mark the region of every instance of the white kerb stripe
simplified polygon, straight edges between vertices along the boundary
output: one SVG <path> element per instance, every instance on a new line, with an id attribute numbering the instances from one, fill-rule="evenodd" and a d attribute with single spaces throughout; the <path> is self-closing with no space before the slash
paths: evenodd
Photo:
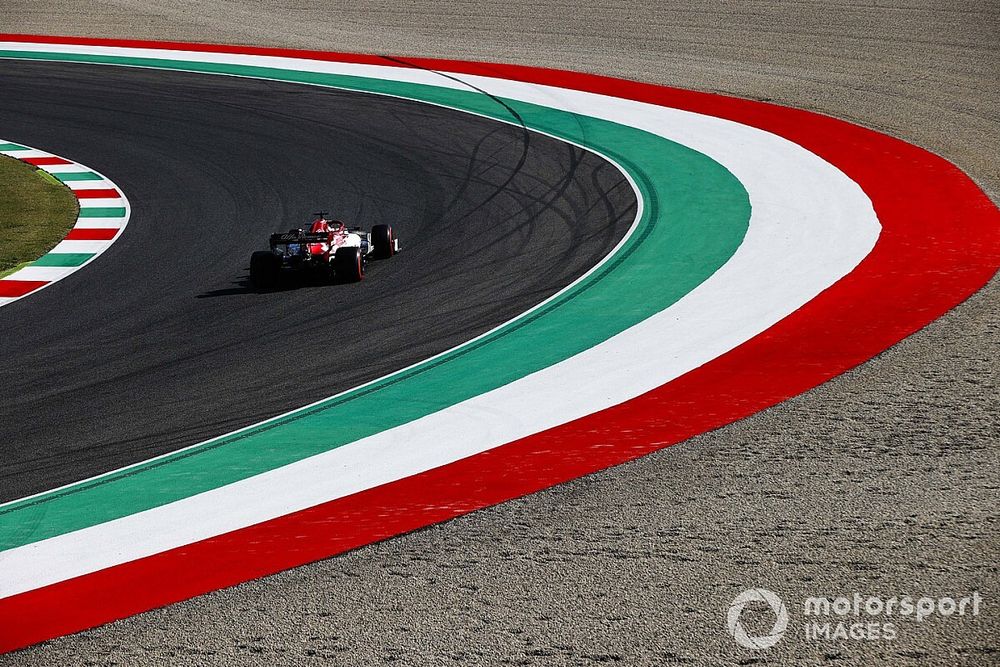
<path id="1" fill-rule="evenodd" d="M 0 151 L 1 153 L 21 160 L 31 158 L 54 157 L 53 155 L 44 151 L 33 149 L 26 150 L 6 150 Z"/>
<path id="2" fill-rule="evenodd" d="M 91 169 L 82 165 L 74 163 L 69 164 L 51 165 L 45 165 L 44 170 L 52 174 L 76 173 L 87 172 L 91 172 Z"/>
<path id="3" fill-rule="evenodd" d="M 110 207 L 115 208 L 120 207 L 123 205 L 121 197 L 114 198 L 103 198 L 79 199 L 79 204 L 81 209 L 90 208 L 101 208 Z"/>
<path id="4" fill-rule="evenodd" d="M 125 218 L 115 217 L 117 218 L 79 218 L 73 228 L 84 229 L 122 228 L 125 224 Z"/>
<path id="5" fill-rule="evenodd" d="M 72 190 L 76 191 L 114 188 L 113 184 L 106 180 L 87 180 L 83 181 L 69 181 L 64 184 Z"/>
<path id="6" fill-rule="evenodd" d="M 12 279 L 30 281 L 53 281 L 58 280 L 75 271 L 77 267 L 27 266 L 8 276 L 7 279 Z M 3 555 L 0 555 L 1 560 Z"/>
<path id="7" fill-rule="evenodd" d="M 110 243 L 110 241 L 104 240 L 63 240 L 52 249 L 49 254 L 79 253 L 96 253 L 105 249 Z"/>

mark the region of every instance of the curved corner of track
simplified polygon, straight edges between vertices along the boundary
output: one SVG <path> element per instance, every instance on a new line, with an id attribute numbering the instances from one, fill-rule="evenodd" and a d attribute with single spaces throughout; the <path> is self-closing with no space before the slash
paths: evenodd
<path id="1" fill-rule="evenodd" d="M 63 157 L 4 139 L 0 139 L 0 153 L 22 161 L 50 174 L 70 189 L 77 201 L 79 209 L 76 221 L 67 236 L 42 257 L 0 280 L 0 307 L 19 300 L 68 276 L 92 262 L 120 237 L 129 221 L 131 209 L 127 198 L 115 183 L 95 170 Z"/>
<path id="2" fill-rule="evenodd" d="M 635 229 L 606 260 L 558 295 L 481 337 L 397 373 L 185 450 L 0 507 L 4 572 L 0 581 L 0 648 L 9 650 L 329 556 L 615 465 L 740 419 L 816 386 L 877 354 L 952 308 L 989 280 L 1000 264 L 1000 212 L 960 170 L 922 149 L 840 120 L 772 105 L 576 73 L 451 61 L 416 60 L 410 68 L 375 57 L 266 49 L 51 38 L 18 38 L 0 35 L 0 57 L 105 64 L 295 82 L 399 97 L 497 118 L 496 99 L 515 110 L 525 126 L 605 155 L 624 170 L 642 196 Z"/>

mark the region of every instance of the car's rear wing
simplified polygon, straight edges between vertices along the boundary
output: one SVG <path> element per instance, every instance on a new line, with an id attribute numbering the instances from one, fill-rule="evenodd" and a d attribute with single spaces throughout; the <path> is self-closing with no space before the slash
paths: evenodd
<path id="1" fill-rule="evenodd" d="M 296 232 L 276 233 L 271 235 L 270 240 L 271 245 L 293 243 L 300 243 L 304 244 L 311 243 L 328 243 L 330 239 L 329 233 L 309 233 L 301 232 Z"/>

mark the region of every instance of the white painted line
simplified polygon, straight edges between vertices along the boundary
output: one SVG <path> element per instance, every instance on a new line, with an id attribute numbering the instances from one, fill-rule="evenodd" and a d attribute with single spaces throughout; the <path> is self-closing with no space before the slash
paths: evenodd
<path id="1" fill-rule="evenodd" d="M 79 199 L 79 202 L 81 209 L 88 208 L 93 208 L 112 207 L 117 208 L 123 205 L 121 196 L 114 198 L 89 198 Z"/>
<path id="2" fill-rule="evenodd" d="M 115 187 L 113 183 L 103 179 L 101 180 L 71 181 L 64 183 L 69 188 L 74 191 L 100 189 L 107 189 Z"/>
<path id="3" fill-rule="evenodd" d="M 74 163 L 69 164 L 53 165 L 46 165 L 44 170 L 52 174 L 91 172 L 91 169 L 82 165 Z"/>
<path id="4" fill-rule="evenodd" d="M 57 267 L 35 266 L 29 266 L 19 270 L 6 278 L 11 279 L 37 281 L 53 281 L 58 280 L 75 271 L 77 267 Z"/>
<path id="5" fill-rule="evenodd" d="M 0 151 L 0 153 L 23 160 L 23 159 L 45 157 L 55 157 L 55 156 L 44 151 L 33 149 L 29 149 L 27 150 L 6 150 Z"/>
<path id="6" fill-rule="evenodd" d="M 124 227 L 126 223 L 126 218 L 79 218 L 73 228 L 86 229 L 97 229 L 120 228 Z"/>
<path id="7" fill-rule="evenodd" d="M 56 245 L 48 254 L 77 253 L 97 253 L 103 251 L 110 243 L 110 241 L 98 240 L 100 241 L 88 240 L 63 240 Z"/>

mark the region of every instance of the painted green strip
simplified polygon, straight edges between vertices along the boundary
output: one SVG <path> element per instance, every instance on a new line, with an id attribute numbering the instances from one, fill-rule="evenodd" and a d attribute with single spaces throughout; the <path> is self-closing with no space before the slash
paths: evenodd
<path id="1" fill-rule="evenodd" d="M 79 181 L 103 180 L 99 174 L 92 172 L 68 172 L 66 173 L 58 173 L 54 174 L 59 180 L 64 182 Z"/>
<path id="2" fill-rule="evenodd" d="M 13 143 L 0 143 L 0 151 L 15 151 L 30 150 L 29 148 Z"/>
<path id="3" fill-rule="evenodd" d="M 64 267 L 71 267 L 80 266 L 93 257 L 96 253 L 58 253 L 50 252 L 33 262 L 31 266 Z"/>
<path id="4" fill-rule="evenodd" d="M 516 110 L 527 126 L 593 148 L 619 162 L 637 182 L 645 207 L 637 230 L 611 260 L 560 297 L 490 335 L 416 367 L 312 407 L 239 433 L 93 480 L 0 508 L 0 549 L 7 549 L 145 510 L 282 466 L 419 418 L 501 386 L 588 349 L 671 305 L 714 273 L 735 252 L 747 230 L 751 206 L 745 189 L 727 170 L 704 155 L 657 136 L 614 123 L 511 100 L 503 102 Z M 26 57 L 57 60 L 73 60 L 233 74 L 383 93 L 435 103 L 508 121 L 511 113 L 491 98 L 478 93 L 360 78 L 241 66 L 108 57 L 29 53 Z"/>
<path id="5" fill-rule="evenodd" d="M 124 217 L 126 212 L 124 207 L 91 207 L 80 209 L 79 218 L 111 218 Z"/>

